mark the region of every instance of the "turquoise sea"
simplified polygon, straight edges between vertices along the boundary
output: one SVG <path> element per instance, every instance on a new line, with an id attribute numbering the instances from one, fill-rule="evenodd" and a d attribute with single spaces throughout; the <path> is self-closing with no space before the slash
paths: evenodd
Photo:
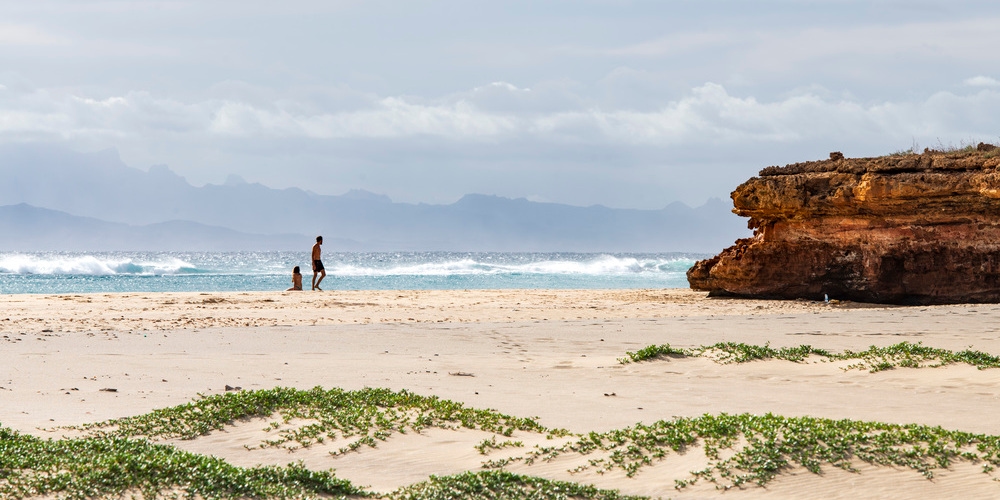
<path id="1" fill-rule="evenodd" d="M 674 253 L 641 254 L 394 252 L 324 253 L 323 259 L 328 275 L 321 286 L 329 290 L 439 289 L 595 289 L 687 287 L 685 271 L 705 255 Z M 308 252 L 173 252 L 159 253 L 137 252 L 61 253 L 41 252 L 14 253 L 0 253 L 0 294 L 192 291 L 252 291 L 283 290 L 291 286 L 291 269 L 301 265 L 305 288 L 309 288 L 311 270 Z"/>

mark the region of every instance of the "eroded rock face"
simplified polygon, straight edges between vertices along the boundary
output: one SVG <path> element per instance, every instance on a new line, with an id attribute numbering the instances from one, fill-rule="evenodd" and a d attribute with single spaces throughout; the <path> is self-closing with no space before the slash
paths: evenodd
<path id="1" fill-rule="evenodd" d="M 748 217 L 755 236 L 738 241 L 714 258 L 696 263 L 687 273 L 690 287 L 713 294 L 766 298 L 844 299 L 869 302 L 915 304 L 974 302 L 1000 302 L 1000 151 L 984 143 L 976 150 L 946 153 L 932 152 L 850 160 L 835 152 L 829 160 L 766 168 L 732 192 L 736 214 Z"/>

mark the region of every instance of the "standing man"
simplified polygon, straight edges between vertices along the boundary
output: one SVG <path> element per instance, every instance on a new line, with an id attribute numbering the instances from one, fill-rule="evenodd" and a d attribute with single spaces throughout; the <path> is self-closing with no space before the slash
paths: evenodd
<path id="1" fill-rule="evenodd" d="M 312 289 L 323 291 L 319 286 L 321 281 L 325 278 L 326 274 L 325 269 L 321 260 L 321 247 L 323 240 L 323 236 L 317 236 L 315 245 L 312 248 L 312 266 L 313 270 Z"/>

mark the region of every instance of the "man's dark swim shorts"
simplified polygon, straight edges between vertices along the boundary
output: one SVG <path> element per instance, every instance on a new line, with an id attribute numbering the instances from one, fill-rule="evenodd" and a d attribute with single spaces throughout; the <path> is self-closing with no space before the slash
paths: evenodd
<path id="1" fill-rule="evenodd" d="M 317 272 L 325 270 L 325 269 L 321 260 L 314 260 L 313 265 L 314 263 L 314 272 Z"/>

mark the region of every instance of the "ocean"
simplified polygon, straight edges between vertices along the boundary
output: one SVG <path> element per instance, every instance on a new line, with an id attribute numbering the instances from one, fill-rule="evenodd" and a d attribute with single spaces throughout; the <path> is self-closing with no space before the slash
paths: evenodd
<path id="1" fill-rule="evenodd" d="M 676 253 L 634 254 L 459 252 L 323 252 L 327 276 L 321 285 L 325 290 L 524 289 L 602 289 L 687 287 L 685 271 L 705 255 Z M 308 252 L 106 252 L 74 253 L 33 252 L 0 252 L 0 294 L 40 293 L 45 294 L 83 293 L 251 291 L 283 290 L 291 286 L 291 271 L 296 264 L 302 268 L 304 289 L 309 289 L 312 275 Z"/>

